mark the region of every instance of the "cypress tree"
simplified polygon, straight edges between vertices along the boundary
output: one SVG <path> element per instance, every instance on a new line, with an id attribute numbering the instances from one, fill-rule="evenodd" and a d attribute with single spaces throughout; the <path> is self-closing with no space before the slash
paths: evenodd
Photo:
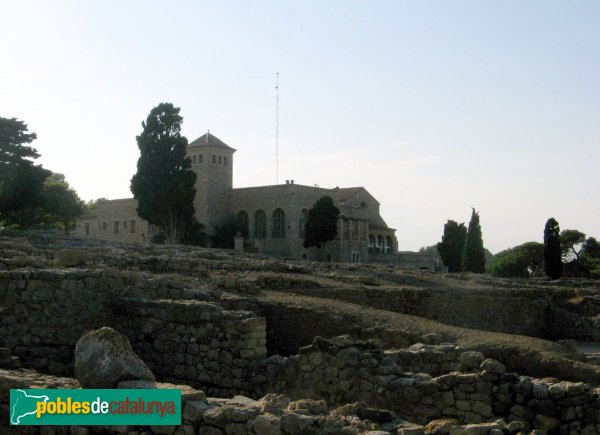
<path id="1" fill-rule="evenodd" d="M 562 275 L 562 260 L 560 240 L 560 230 L 558 222 L 553 218 L 551 218 L 546 221 L 544 232 L 544 245 L 543 249 L 544 267 L 546 275 L 553 279 L 559 279 Z"/>
<path id="2" fill-rule="evenodd" d="M 478 273 L 485 273 L 485 258 L 481 227 L 480 226 L 479 215 L 473 207 L 471 218 L 468 227 L 466 240 L 464 248 L 463 263 L 463 270 Z"/>
<path id="3" fill-rule="evenodd" d="M 462 272 L 462 261 L 467 231 L 467 230 L 463 222 L 459 224 L 452 220 L 448 220 L 444 226 L 444 230 L 441 242 L 437 243 L 436 247 L 444 263 L 448 269 L 448 272 Z"/>
<path id="4" fill-rule="evenodd" d="M 152 109 L 145 122 L 142 123 L 143 131 L 137 138 L 140 155 L 137 165 L 137 171 L 131 181 L 131 190 L 138 203 L 137 213 L 141 218 L 161 228 L 169 244 L 180 243 L 188 227 L 194 223 L 194 213 L 193 200 L 196 192 L 195 187 L 196 175 L 191 169 L 191 161 L 186 156 L 187 139 L 181 135 L 181 124 L 183 119 L 179 114 L 180 109 L 169 103 L 162 103 Z"/>

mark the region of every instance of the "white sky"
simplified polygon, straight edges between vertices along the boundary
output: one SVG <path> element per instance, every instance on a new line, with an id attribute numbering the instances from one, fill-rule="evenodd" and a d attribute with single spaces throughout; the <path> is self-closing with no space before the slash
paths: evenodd
<path id="1" fill-rule="evenodd" d="M 397 232 L 400 250 L 413 250 L 439 241 L 446 219 L 468 221 L 471 205 L 480 212 L 484 243 L 493 252 L 531 240 L 541 240 L 545 220 L 553 215 L 564 228 L 576 228 L 600 239 L 600 1 L 348 1 L 101 1 L 0 1 L 0 116 L 22 118 L 38 136 L 39 161 L 47 168 L 62 173 L 84 199 L 129 197 L 129 181 L 136 169 L 138 151 L 135 139 L 149 110 L 161 102 L 171 102 L 182 109 L 184 135 L 191 141 L 208 130 L 235 148 L 234 186 L 240 187 L 275 183 L 275 73 L 280 72 L 280 182 L 293 178 L 296 183 L 326 187 L 365 186 L 381 203 L 382 216 Z"/>

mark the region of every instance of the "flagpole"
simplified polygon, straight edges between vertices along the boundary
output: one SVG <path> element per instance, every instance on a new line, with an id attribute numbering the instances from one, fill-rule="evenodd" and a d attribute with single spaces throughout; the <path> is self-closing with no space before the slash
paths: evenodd
<path id="1" fill-rule="evenodd" d="M 279 115 L 278 117 L 279 107 L 279 74 L 277 71 L 276 76 L 276 115 L 276 144 L 275 142 L 276 148 L 276 183 L 274 184 L 278 184 L 278 159 L 279 161 L 278 152 L 278 123 Z"/>

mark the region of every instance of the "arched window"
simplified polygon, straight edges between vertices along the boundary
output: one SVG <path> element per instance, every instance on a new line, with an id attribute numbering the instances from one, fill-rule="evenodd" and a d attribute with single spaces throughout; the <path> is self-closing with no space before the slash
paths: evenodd
<path id="1" fill-rule="evenodd" d="M 368 251 L 369 253 L 373 253 L 375 248 L 375 238 L 373 234 L 369 234 L 368 239 Z"/>
<path id="2" fill-rule="evenodd" d="M 377 239 L 376 251 L 379 253 L 383 252 L 384 242 L 383 236 L 378 234 Z"/>
<path id="3" fill-rule="evenodd" d="M 259 209 L 255 213 L 255 230 L 254 232 L 255 238 L 261 239 L 266 238 L 267 228 L 267 220 L 265 211 Z"/>
<path id="4" fill-rule="evenodd" d="M 272 238 L 285 238 L 286 220 L 285 214 L 283 210 L 278 208 L 273 213 Z"/>
<path id="5" fill-rule="evenodd" d="M 308 213 L 306 209 L 302 209 L 301 213 L 301 217 L 299 219 L 299 237 L 304 239 L 305 235 L 305 227 L 307 220 Z"/>
<path id="6" fill-rule="evenodd" d="M 243 237 L 248 237 L 248 224 L 249 220 L 247 212 L 242 210 L 238 212 L 237 216 L 237 220 L 238 230 L 242 233 Z"/>
<path id="7" fill-rule="evenodd" d="M 385 248 L 385 252 L 388 253 L 392 253 L 393 251 L 393 242 L 391 237 L 390 236 L 386 236 L 385 243 L 386 243 Z"/>

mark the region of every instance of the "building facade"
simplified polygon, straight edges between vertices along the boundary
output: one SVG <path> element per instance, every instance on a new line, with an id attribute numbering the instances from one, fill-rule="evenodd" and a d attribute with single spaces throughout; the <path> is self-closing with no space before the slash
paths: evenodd
<path id="1" fill-rule="evenodd" d="M 397 242 L 394 229 L 388 227 L 379 212 L 380 204 L 364 187 L 338 188 L 331 189 L 295 184 L 293 180 L 286 180 L 286 184 L 243 188 L 233 188 L 233 154 L 237 151 L 208 132 L 188 145 L 187 154 L 191 161 L 191 167 L 197 176 L 194 204 L 196 219 L 210 232 L 213 226 L 234 215 L 244 231 L 243 249 L 249 252 L 256 252 L 285 258 L 349 262 L 365 262 L 371 257 L 397 253 Z M 145 242 L 157 232 L 157 228 L 136 216 L 137 201 L 132 198 L 99 201 L 96 210 L 82 215 L 77 221 L 77 235 L 105 240 L 118 240 L 132 242 Z M 304 229 L 309 209 L 323 196 L 330 196 L 341 213 L 338 222 L 338 233 L 336 239 L 327 243 L 320 249 L 303 247 Z"/>

